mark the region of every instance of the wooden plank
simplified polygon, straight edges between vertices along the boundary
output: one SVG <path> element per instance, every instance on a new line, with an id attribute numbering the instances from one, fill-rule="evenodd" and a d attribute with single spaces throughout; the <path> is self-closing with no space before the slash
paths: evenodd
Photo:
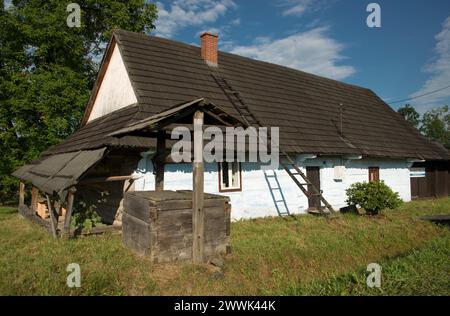
<path id="1" fill-rule="evenodd" d="M 25 184 L 22 182 L 20 182 L 19 187 L 19 206 L 23 206 L 26 204 L 24 203 L 25 197 Z"/>
<path id="2" fill-rule="evenodd" d="M 124 176 L 114 176 L 106 177 L 90 178 L 84 179 L 78 183 L 82 184 L 91 184 L 107 182 L 114 182 L 130 180 L 135 180 L 137 179 L 136 176 L 128 175 Z"/>
<path id="3" fill-rule="evenodd" d="M 158 202 L 158 206 L 157 204 L 158 209 L 163 211 L 167 210 L 186 209 L 192 209 L 193 205 L 191 200 L 168 200 L 166 201 Z M 203 207 L 208 207 L 220 205 L 224 204 L 223 200 L 213 199 L 204 199 L 203 202 Z"/>
<path id="4" fill-rule="evenodd" d="M 67 203 L 66 208 L 66 212 L 64 220 L 63 233 L 62 231 L 61 237 L 64 238 L 68 237 L 70 233 L 70 225 L 73 209 L 74 196 L 75 192 L 75 188 L 71 188 L 68 190 Z"/>
<path id="5" fill-rule="evenodd" d="M 160 160 L 156 160 L 155 163 L 155 191 L 163 191 L 164 189 L 164 162 Z M 165 154 L 166 142 L 165 135 L 166 135 L 165 131 L 160 131 L 158 132 L 157 141 L 157 149 L 156 156 L 162 156 Z"/>
<path id="6" fill-rule="evenodd" d="M 124 213 L 128 213 L 128 214 L 150 224 L 151 216 L 155 216 L 156 212 L 156 208 L 154 206 L 150 205 L 149 201 L 143 198 L 139 195 L 134 194 L 130 193 L 126 193 L 124 199 L 123 205 L 124 209 Z"/>
<path id="7" fill-rule="evenodd" d="M 204 114 L 200 111 L 195 112 L 193 121 L 194 127 L 194 145 L 193 143 L 194 151 L 193 176 L 193 209 L 192 211 L 193 237 L 192 258 L 194 263 L 203 263 L 204 257 L 204 208 L 203 204 L 204 198 L 204 175 L 203 152 L 203 132 Z"/>
<path id="8" fill-rule="evenodd" d="M 51 221 L 51 225 L 52 235 L 55 237 L 57 237 L 57 220 L 54 212 L 52 207 L 50 198 L 48 194 L 46 194 L 48 209 L 50 215 Z"/>
<path id="9" fill-rule="evenodd" d="M 31 201 L 30 210 L 33 215 L 36 212 L 38 204 L 39 191 L 37 187 L 33 186 L 32 189 Z"/>

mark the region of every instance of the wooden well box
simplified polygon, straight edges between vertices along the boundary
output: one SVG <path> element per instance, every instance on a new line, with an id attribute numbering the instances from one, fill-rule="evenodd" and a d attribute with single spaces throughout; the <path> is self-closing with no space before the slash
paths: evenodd
<path id="1" fill-rule="evenodd" d="M 141 255 L 149 256 L 153 262 L 166 262 L 192 259 L 192 191 L 164 191 L 160 192 L 151 191 L 125 192 L 122 222 L 123 244 Z M 231 252 L 230 233 L 230 213 L 231 209 L 228 197 L 209 194 L 205 194 L 204 201 L 204 259 L 208 260 Z"/>

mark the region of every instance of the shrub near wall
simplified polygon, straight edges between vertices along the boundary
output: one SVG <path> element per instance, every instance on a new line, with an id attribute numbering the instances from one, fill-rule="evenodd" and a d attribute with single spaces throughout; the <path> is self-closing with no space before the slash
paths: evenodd
<path id="1" fill-rule="evenodd" d="M 396 209 L 401 205 L 402 201 L 400 198 L 398 193 L 394 191 L 382 181 L 376 181 L 372 182 L 361 182 L 352 184 L 346 191 L 347 197 L 346 203 L 350 206 L 359 207 L 363 208 L 368 214 L 373 215 L 380 213 L 384 209 Z"/>

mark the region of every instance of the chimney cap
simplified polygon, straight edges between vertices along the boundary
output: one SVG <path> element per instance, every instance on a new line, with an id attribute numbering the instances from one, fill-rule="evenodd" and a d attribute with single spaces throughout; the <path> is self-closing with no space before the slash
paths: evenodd
<path id="1" fill-rule="evenodd" d="M 209 36 L 218 37 L 218 34 L 215 34 L 211 32 L 207 31 L 203 32 L 202 32 L 200 36 L 201 37 L 207 36 L 207 35 Z"/>

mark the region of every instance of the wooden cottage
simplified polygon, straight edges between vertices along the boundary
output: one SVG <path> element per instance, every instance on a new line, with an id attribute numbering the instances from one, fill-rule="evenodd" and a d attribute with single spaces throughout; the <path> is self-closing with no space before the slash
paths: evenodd
<path id="1" fill-rule="evenodd" d="M 201 101 L 208 106 L 201 110 L 209 113 L 210 124 L 253 125 L 279 128 L 281 159 L 284 163 L 272 170 L 263 170 L 260 162 L 240 162 L 204 163 L 204 184 L 205 192 L 229 197 L 232 205 L 231 218 L 238 219 L 301 213 L 316 210 L 335 211 L 345 206 L 345 189 L 354 182 L 383 180 L 407 202 L 413 198 L 446 196 L 450 194 L 449 153 L 445 148 L 428 140 L 370 90 L 296 70 L 223 52 L 217 50 L 218 36 L 208 33 L 202 34 L 200 47 L 147 35 L 118 30 L 114 32 L 105 54 L 98 76 L 79 129 L 64 141 L 42 153 L 41 157 L 15 172 L 16 177 L 33 185 L 31 213 L 37 210 L 38 191 L 45 193 L 61 205 L 69 209 L 73 199 L 100 199 L 96 211 L 105 223 L 121 225 L 124 191 L 149 191 L 162 189 L 162 182 L 165 190 L 193 190 L 193 169 L 190 163 L 177 164 L 170 161 L 162 150 L 170 150 L 169 132 L 177 124 L 192 125 L 192 113 L 187 121 L 181 121 L 183 110 L 196 108 Z M 101 199 L 102 192 L 108 194 Z"/>

